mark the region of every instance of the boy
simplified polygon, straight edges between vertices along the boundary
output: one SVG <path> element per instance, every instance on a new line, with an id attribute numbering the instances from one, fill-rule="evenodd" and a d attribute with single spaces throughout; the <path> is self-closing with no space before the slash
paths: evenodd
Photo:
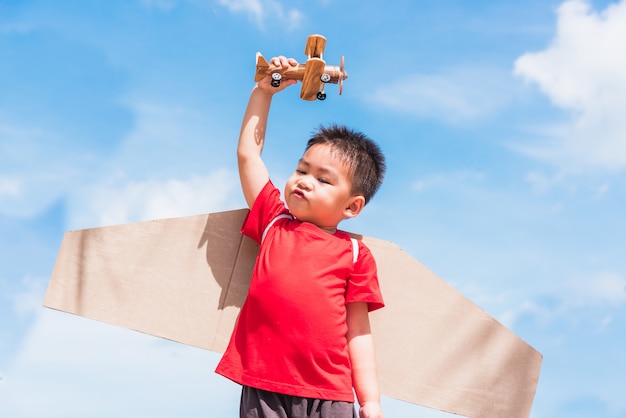
<path id="1" fill-rule="evenodd" d="M 243 305 L 228 347 L 215 371 L 243 386 L 240 409 L 240 418 L 355 418 L 353 387 L 359 401 L 361 418 L 382 418 L 372 335 L 370 331 L 368 312 L 383 306 L 373 258 L 367 247 L 336 228 L 341 220 L 357 216 L 381 184 L 385 169 L 384 158 L 377 145 L 363 135 L 343 127 L 323 128 L 309 140 L 306 150 L 284 190 L 286 205 L 280 200 L 280 192 L 273 186 L 261 156 L 272 95 L 297 81 L 283 80 L 280 87 L 273 88 L 267 76 L 254 87 L 243 120 L 238 146 L 238 160 L 241 184 L 246 201 L 251 210 L 241 231 L 261 245 L 246 301 Z M 293 58 L 274 57 L 270 65 L 287 68 L 298 64 Z"/>

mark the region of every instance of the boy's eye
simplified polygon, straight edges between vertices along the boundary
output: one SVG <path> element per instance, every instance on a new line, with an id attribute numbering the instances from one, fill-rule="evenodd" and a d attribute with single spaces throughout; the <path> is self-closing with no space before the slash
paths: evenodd
<path id="1" fill-rule="evenodd" d="M 296 168 L 296 173 L 301 175 L 305 175 L 306 173 L 306 171 L 305 170 L 297 169 Z"/>
<path id="2" fill-rule="evenodd" d="M 317 180 L 321 183 L 326 184 L 330 184 L 330 182 L 325 178 L 320 178 Z"/>

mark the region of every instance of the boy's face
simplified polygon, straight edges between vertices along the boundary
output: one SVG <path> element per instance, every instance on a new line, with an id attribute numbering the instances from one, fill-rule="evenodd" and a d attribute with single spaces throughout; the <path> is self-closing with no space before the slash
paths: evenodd
<path id="1" fill-rule="evenodd" d="M 312 223 L 333 233 L 339 222 L 346 218 L 356 216 L 364 204 L 363 196 L 352 196 L 352 183 L 347 165 L 331 152 L 331 146 L 326 144 L 316 144 L 307 150 L 299 162 L 295 171 L 286 184 L 284 194 L 286 202 L 293 216 L 300 220 Z"/>

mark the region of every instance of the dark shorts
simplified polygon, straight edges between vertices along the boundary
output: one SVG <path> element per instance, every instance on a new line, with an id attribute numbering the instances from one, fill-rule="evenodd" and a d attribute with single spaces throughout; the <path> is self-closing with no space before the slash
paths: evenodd
<path id="1" fill-rule="evenodd" d="M 347 402 L 313 399 L 281 394 L 243 386 L 242 391 L 240 407 L 240 418 L 357 418 L 353 403 Z"/>

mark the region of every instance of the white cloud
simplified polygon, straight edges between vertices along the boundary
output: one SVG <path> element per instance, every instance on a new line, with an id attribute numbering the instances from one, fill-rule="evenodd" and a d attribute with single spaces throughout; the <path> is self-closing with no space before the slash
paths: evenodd
<path id="1" fill-rule="evenodd" d="M 626 112 L 626 11 L 626 0 L 612 4 L 600 13 L 592 10 L 588 3 L 582 0 L 568 0 L 558 8 L 557 33 L 545 50 L 522 55 L 515 63 L 514 73 L 528 82 L 536 83 L 542 92 L 547 95 L 554 105 L 571 112 L 571 120 L 565 125 L 552 128 L 552 135 L 548 134 L 549 143 L 542 146 L 528 147 L 527 152 L 556 163 L 570 170 L 601 168 L 616 170 L 626 168 Z"/>
<path id="2" fill-rule="evenodd" d="M 0 213 L 21 218 L 34 216 L 44 209 L 57 199 L 62 192 L 77 176 L 82 167 L 88 166 L 84 149 L 66 148 L 67 143 L 56 133 L 37 126 L 35 122 L 31 122 L 32 126 L 21 126 L 11 123 L 4 123 L 0 116 L 0 166 L 3 172 L 0 178 Z"/>
<path id="3" fill-rule="evenodd" d="M 598 272 L 590 275 L 582 275 L 578 277 L 571 277 L 566 280 L 560 281 L 558 287 L 551 289 L 547 299 L 552 301 L 548 304 L 535 301 L 524 301 L 517 306 L 506 310 L 499 316 L 499 320 L 507 327 L 513 328 L 517 320 L 522 316 L 529 315 L 541 322 L 548 322 L 558 319 L 564 319 L 570 322 L 578 322 L 580 315 L 575 313 L 583 313 L 588 320 L 596 321 L 597 329 L 604 329 L 612 323 L 614 318 L 611 314 L 596 317 L 595 313 L 608 309 L 615 308 L 626 305 L 626 278 L 612 272 Z"/>
<path id="4" fill-rule="evenodd" d="M 562 175 L 551 176 L 537 171 L 530 171 L 526 177 L 526 181 L 532 186 L 534 190 L 540 193 L 543 193 L 551 189 L 554 185 L 559 183 L 561 179 Z"/>
<path id="5" fill-rule="evenodd" d="M 22 280 L 21 285 L 18 292 L 12 295 L 14 312 L 19 316 L 23 316 L 32 314 L 38 311 L 41 306 L 41 297 L 45 290 L 45 281 L 26 276 Z"/>
<path id="6" fill-rule="evenodd" d="M 228 209 L 242 206 L 235 158 L 236 128 L 225 128 L 210 117 L 214 112 L 209 108 L 195 108 L 178 104 L 163 104 L 158 102 L 129 98 L 127 102 L 134 115 L 135 125 L 120 144 L 112 158 L 99 162 L 97 169 L 86 176 L 68 192 L 68 221 L 71 229 L 92 227 L 164 218 L 187 216 Z"/>
<path id="7" fill-rule="evenodd" d="M 620 194 L 620 186 L 612 177 L 611 173 L 600 172 L 594 173 L 587 172 L 584 176 L 571 176 L 572 172 L 560 171 L 540 170 L 532 170 L 527 173 L 525 179 L 535 193 L 540 194 L 545 194 L 553 190 L 557 187 L 561 190 L 566 192 L 570 196 L 576 196 L 580 191 L 590 198 L 597 201 L 615 199 Z M 561 202 L 557 204 L 560 208 L 565 208 L 566 202 Z"/>
<path id="8" fill-rule="evenodd" d="M 390 83 L 380 85 L 366 98 L 373 104 L 385 106 L 396 111 L 426 118 L 431 118 L 454 123 L 470 121 L 483 118 L 505 106 L 510 99 L 511 85 L 508 75 L 499 73 L 491 69 L 471 68 L 462 68 L 436 74 L 420 74 L 401 77 Z"/>
<path id="9" fill-rule="evenodd" d="M 506 310 L 497 318 L 503 325 L 510 329 L 513 329 L 517 320 L 524 315 L 530 315 L 536 318 L 541 319 L 552 318 L 553 314 L 550 310 L 532 301 L 522 301 L 520 305 Z"/>
<path id="10" fill-rule="evenodd" d="M 453 172 L 432 174 L 417 180 L 413 183 L 413 189 L 420 192 L 436 187 L 441 187 L 453 185 L 454 186 L 470 183 L 479 182 L 485 179 L 486 175 L 485 173 L 476 171 L 457 171 Z"/>
<path id="11" fill-rule="evenodd" d="M 40 309 L 37 319 L 18 354 L 3 372 L 3 379 L 0 388 L 0 416 L 23 418 L 81 417 L 94 418 L 116 416 L 150 416 L 154 417 L 191 416 L 208 416 L 217 411 L 217 416 L 235 416 L 238 405 L 238 387 L 213 373 L 218 356 L 212 353 L 62 313 Z"/>
<path id="12" fill-rule="evenodd" d="M 270 0 L 219 0 L 220 4 L 226 7 L 233 13 L 246 13 L 250 18 L 256 22 L 259 27 L 263 28 L 266 21 L 272 18 L 279 20 L 286 25 L 285 29 L 290 30 L 296 29 L 300 24 L 303 16 L 299 10 L 294 8 L 286 9 L 280 1 Z"/>
<path id="13" fill-rule="evenodd" d="M 17 178 L 5 177 L 0 177 L 0 196 L 5 195 L 9 197 L 16 197 L 20 194 L 22 187 L 21 181 Z"/>
<path id="14" fill-rule="evenodd" d="M 626 303 L 626 279 L 615 273 L 609 272 L 601 272 L 590 276 L 575 278 L 568 281 L 565 288 L 567 295 L 567 304 L 576 307 L 599 306 L 615 306 Z"/>
<path id="15" fill-rule="evenodd" d="M 187 216 L 223 210 L 227 208 L 229 199 L 238 188 L 237 175 L 226 170 L 218 170 L 206 176 L 194 176 L 184 180 L 173 179 L 161 181 L 157 180 L 133 181 L 124 184 L 100 185 L 83 191 L 73 202 L 71 209 L 70 224 L 74 227 L 91 227 L 165 218 Z"/>

